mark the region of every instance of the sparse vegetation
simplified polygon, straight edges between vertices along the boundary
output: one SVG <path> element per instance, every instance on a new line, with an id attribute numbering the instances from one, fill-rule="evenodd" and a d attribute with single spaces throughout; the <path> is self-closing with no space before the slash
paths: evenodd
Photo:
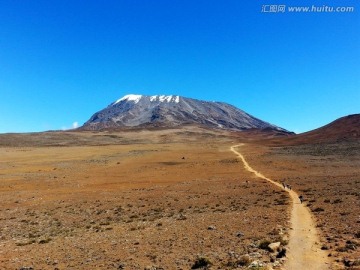
<path id="1" fill-rule="evenodd" d="M 312 211 L 315 212 L 321 212 L 325 211 L 323 208 L 319 207 L 316 208 Z"/>
<path id="2" fill-rule="evenodd" d="M 258 245 L 259 248 L 265 250 L 269 250 L 269 249 L 268 247 L 271 242 L 270 240 L 266 239 L 262 240 L 261 240 Z"/>
<path id="3" fill-rule="evenodd" d="M 53 239 L 49 238 L 45 238 L 45 239 L 38 240 L 40 241 L 37 243 L 41 244 L 45 244 L 48 243 Z"/>
<path id="4" fill-rule="evenodd" d="M 238 265 L 243 266 L 248 266 L 251 262 L 251 260 L 249 256 L 248 255 L 245 255 L 241 256 L 237 262 Z"/>
<path id="5" fill-rule="evenodd" d="M 211 261 L 208 258 L 204 257 L 198 257 L 195 261 L 191 268 L 192 269 L 198 269 L 203 268 L 203 269 L 212 265 Z"/>

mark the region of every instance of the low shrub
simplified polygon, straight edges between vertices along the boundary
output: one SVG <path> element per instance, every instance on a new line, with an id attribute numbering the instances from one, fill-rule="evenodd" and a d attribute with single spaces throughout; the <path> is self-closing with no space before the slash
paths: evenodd
<path id="1" fill-rule="evenodd" d="M 261 240 L 258 246 L 260 249 L 269 250 L 268 246 L 272 242 L 267 239 L 263 239 L 265 240 Z"/>
<path id="2" fill-rule="evenodd" d="M 198 257 L 191 268 L 192 269 L 197 269 L 210 266 L 211 265 L 212 265 L 211 261 L 208 258 L 204 257 Z"/>
<path id="3" fill-rule="evenodd" d="M 242 255 L 244 256 L 241 256 L 239 260 L 237 262 L 238 265 L 243 266 L 248 266 L 251 262 L 250 257 L 246 255 Z"/>

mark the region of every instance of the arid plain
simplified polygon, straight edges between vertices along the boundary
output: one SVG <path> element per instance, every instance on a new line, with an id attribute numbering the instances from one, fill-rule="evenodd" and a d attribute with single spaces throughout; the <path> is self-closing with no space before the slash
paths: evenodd
<path id="1" fill-rule="evenodd" d="M 53 132 L 33 134 L 8 134 L 0 136 L 0 192 L 1 196 L 0 223 L 0 269 L 197 269 L 246 269 L 253 261 L 255 269 L 281 269 L 286 258 L 268 250 L 268 243 L 280 242 L 285 249 L 291 229 L 290 219 L 291 203 L 286 191 L 248 172 L 230 149 L 234 144 L 245 143 L 241 151 L 251 165 L 265 175 L 279 182 L 284 181 L 305 198 L 305 203 L 313 213 L 321 239 L 318 248 L 326 251 L 330 259 L 329 269 L 357 269 L 359 237 L 360 144 L 356 141 L 331 144 L 280 145 L 278 141 L 258 139 L 260 135 L 214 131 L 188 127 L 182 129 L 105 132 Z"/>

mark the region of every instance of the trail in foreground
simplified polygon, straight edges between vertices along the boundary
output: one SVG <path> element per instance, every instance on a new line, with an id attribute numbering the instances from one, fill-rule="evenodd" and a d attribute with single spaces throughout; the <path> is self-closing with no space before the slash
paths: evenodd
<path id="1" fill-rule="evenodd" d="M 319 245 L 320 241 L 310 211 L 305 205 L 300 203 L 298 198 L 298 194 L 294 191 L 286 189 L 292 200 L 291 225 L 291 231 L 290 231 L 287 257 L 288 259 L 285 264 L 285 269 L 290 270 L 300 270 L 304 269 L 309 270 L 328 270 L 330 264 L 327 257 L 326 252 L 321 250 Z M 246 170 L 253 173 L 258 177 L 270 182 L 278 187 L 283 188 L 281 184 L 266 177 L 259 172 L 253 169 L 247 162 L 242 154 L 234 149 L 243 145 L 241 144 L 230 147 L 231 151 L 235 153 L 242 161 Z"/>

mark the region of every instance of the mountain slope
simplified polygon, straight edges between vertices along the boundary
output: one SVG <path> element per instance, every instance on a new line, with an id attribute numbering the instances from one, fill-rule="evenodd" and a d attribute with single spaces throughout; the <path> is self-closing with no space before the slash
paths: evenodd
<path id="1" fill-rule="evenodd" d="M 310 131 L 285 138 L 283 138 L 272 140 L 268 140 L 276 145 L 290 145 L 313 144 L 324 144 L 328 143 L 351 142 L 360 142 L 360 114 L 347 115 L 349 116 L 342 117 L 326 125 L 316 129 Z"/>
<path id="2" fill-rule="evenodd" d="M 326 142 L 343 140 L 360 139 L 360 114 L 347 115 L 349 116 L 342 117 L 324 126 L 314 130 L 304 133 L 297 135 L 294 139 L 302 140 L 306 141 L 319 142 Z"/>
<path id="3" fill-rule="evenodd" d="M 235 107 L 226 103 L 218 102 L 209 102 L 178 96 L 169 96 L 161 95 L 153 96 L 131 95 L 127 95 L 122 98 L 109 105 L 108 107 L 94 114 L 84 125 L 81 129 L 92 130 L 99 130 L 108 128 L 149 126 L 162 127 L 174 127 L 184 125 L 193 124 L 210 128 L 216 128 L 237 130 L 260 129 L 270 129 L 282 132 L 288 131 L 258 119 Z"/>

